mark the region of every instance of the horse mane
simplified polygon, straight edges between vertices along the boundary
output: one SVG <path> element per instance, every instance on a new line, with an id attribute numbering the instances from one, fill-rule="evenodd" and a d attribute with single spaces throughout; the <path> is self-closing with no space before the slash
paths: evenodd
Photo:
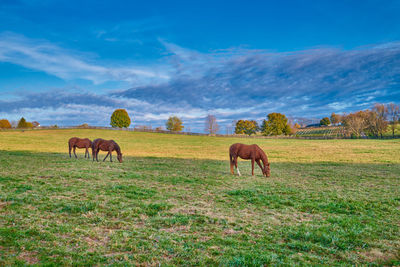
<path id="1" fill-rule="evenodd" d="M 112 141 L 114 142 L 114 146 L 117 153 L 118 154 L 120 155 L 121 154 L 121 150 L 119 145 L 113 140 Z"/>
<path id="2" fill-rule="evenodd" d="M 264 165 L 268 163 L 268 158 L 265 152 L 257 145 L 256 144 L 258 150 L 259 150 L 260 155 L 261 157 L 262 162 L 263 160 Z"/>

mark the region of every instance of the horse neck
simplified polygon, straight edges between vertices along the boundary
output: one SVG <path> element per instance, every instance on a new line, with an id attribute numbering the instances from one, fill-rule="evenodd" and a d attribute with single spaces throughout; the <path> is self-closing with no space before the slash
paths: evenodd
<path id="1" fill-rule="evenodd" d="M 115 143 L 114 148 L 118 155 L 122 154 L 121 153 L 121 151 L 119 145 Z"/>
<path id="2" fill-rule="evenodd" d="M 260 153 L 259 151 L 261 157 L 262 163 L 263 161 L 263 164 L 265 167 L 268 162 L 268 158 L 266 154 L 265 154 L 263 150 L 260 149 Z"/>

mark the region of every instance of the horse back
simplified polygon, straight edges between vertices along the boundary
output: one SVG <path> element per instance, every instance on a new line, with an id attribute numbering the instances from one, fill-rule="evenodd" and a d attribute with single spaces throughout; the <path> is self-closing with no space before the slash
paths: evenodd
<path id="1" fill-rule="evenodd" d="M 99 138 L 94 140 L 93 139 L 92 145 L 92 149 L 95 150 L 97 149 L 102 141 L 104 141 L 103 139 Z"/>
<path id="2" fill-rule="evenodd" d="M 234 143 L 236 144 L 231 145 L 230 150 L 230 155 L 234 156 L 238 156 L 243 159 L 249 159 L 253 157 L 254 153 L 254 145 L 249 145 L 238 143 Z"/>
<path id="3" fill-rule="evenodd" d="M 68 142 L 70 146 L 71 145 L 72 146 L 78 142 L 79 138 L 75 137 L 71 137 L 73 138 L 70 138 Z"/>
<path id="4" fill-rule="evenodd" d="M 263 150 L 256 144 L 249 145 L 245 144 L 237 143 L 230 146 L 230 155 L 234 156 L 234 155 L 238 156 L 243 159 L 249 159 L 253 158 L 258 159 L 262 158 L 266 156 Z"/>
<path id="5" fill-rule="evenodd" d="M 111 147 L 111 150 L 113 150 L 113 142 L 114 144 L 113 140 L 107 140 L 101 139 L 97 141 L 95 145 L 97 149 L 99 149 L 103 151 L 109 151 Z"/>

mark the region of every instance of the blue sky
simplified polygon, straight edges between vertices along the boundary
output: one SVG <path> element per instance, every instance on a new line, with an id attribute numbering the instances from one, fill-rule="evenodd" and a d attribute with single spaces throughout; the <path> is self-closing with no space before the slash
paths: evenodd
<path id="1" fill-rule="evenodd" d="M 169 115 L 179 115 L 191 131 L 202 131 L 205 117 L 209 114 L 215 114 L 221 126 L 221 132 L 236 119 L 254 119 L 260 121 L 270 112 L 281 112 L 290 117 L 320 118 L 334 112 L 348 112 L 368 108 L 375 102 L 400 103 L 400 1 L 145 1 L 100 1 L 0 0 L 0 117 L 16 120 L 23 116 L 29 120 L 36 120 L 44 124 L 73 125 L 87 123 L 94 125 L 108 125 L 111 113 L 116 108 L 126 108 L 133 119 L 133 125 L 149 125 L 156 127 L 164 124 Z"/>

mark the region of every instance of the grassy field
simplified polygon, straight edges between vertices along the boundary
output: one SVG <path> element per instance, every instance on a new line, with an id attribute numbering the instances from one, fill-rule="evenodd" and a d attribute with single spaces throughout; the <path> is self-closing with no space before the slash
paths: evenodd
<path id="1" fill-rule="evenodd" d="M 0 265 L 36 264 L 91 265 L 107 264 L 126 265 L 205 265 L 254 266 L 278 264 L 297 265 L 400 265 L 400 140 L 312 140 L 223 138 L 202 136 L 187 136 L 103 130 L 81 130 L 0 131 Z M 113 139 L 119 143 L 124 154 L 124 163 L 95 162 L 83 158 L 83 150 L 79 151 L 78 160 L 67 157 L 67 140 L 72 136 L 95 138 Z M 258 168 L 251 177 L 250 161 L 239 161 L 242 177 L 229 175 L 228 148 L 234 142 L 257 143 L 267 152 L 271 163 L 271 178 L 264 178 Z"/>

